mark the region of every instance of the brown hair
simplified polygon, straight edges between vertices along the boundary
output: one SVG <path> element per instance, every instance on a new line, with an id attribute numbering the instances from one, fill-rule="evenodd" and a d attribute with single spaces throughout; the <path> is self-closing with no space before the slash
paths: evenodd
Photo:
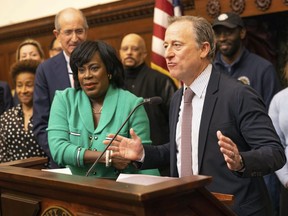
<path id="1" fill-rule="evenodd" d="M 16 52 L 16 62 L 18 62 L 20 58 L 20 50 L 23 46 L 28 45 L 32 45 L 36 47 L 38 51 L 41 58 L 42 59 L 44 60 L 44 53 L 42 47 L 39 42 L 33 39 L 29 39 L 31 38 L 25 40 L 19 44 L 17 49 Z"/>

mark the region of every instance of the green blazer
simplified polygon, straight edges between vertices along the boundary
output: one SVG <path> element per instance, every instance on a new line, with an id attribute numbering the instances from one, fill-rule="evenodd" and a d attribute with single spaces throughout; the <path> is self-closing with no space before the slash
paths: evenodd
<path id="1" fill-rule="evenodd" d="M 73 88 L 68 88 L 62 91 L 57 91 L 52 104 L 47 131 L 48 131 L 48 139 L 50 151 L 54 161 L 63 166 L 68 166 L 73 174 L 80 175 L 85 175 L 92 164 L 84 164 L 83 159 L 85 150 L 89 149 L 92 150 L 103 151 L 106 146 L 103 143 L 107 135 L 111 133 L 116 133 L 134 107 L 144 100 L 137 97 L 131 93 L 122 89 L 115 88 L 110 85 L 104 100 L 102 112 L 98 126 L 94 128 L 92 109 L 89 99 L 85 92 L 82 89 L 77 91 Z M 126 124 L 122 129 L 119 134 L 126 137 L 130 137 L 129 130 L 132 127 L 140 138 L 141 137 L 143 144 L 151 144 L 150 136 L 149 121 L 143 106 L 140 106 L 134 113 Z M 104 163 L 96 164 L 95 171 L 90 174 L 99 177 L 108 177 L 116 178 L 120 172 L 113 167 L 106 168 Z M 158 170 L 152 170 L 140 171 L 129 165 L 125 170 L 121 170 L 122 173 L 142 173 L 155 175 L 159 175 Z M 79 146 L 81 147 L 79 165 L 76 159 Z"/>

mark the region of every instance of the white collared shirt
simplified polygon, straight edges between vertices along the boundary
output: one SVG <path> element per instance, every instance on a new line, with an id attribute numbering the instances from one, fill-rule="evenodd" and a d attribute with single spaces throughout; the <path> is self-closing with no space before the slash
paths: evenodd
<path id="1" fill-rule="evenodd" d="M 70 66 L 70 57 L 63 51 L 64 56 L 66 61 L 68 73 L 71 86 L 72 87 L 74 88 L 74 84 L 73 73 Z"/>
<path id="2" fill-rule="evenodd" d="M 192 100 L 192 105 L 193 109 L 192 116 L 192 153 L 192 164 L 193 174 L 196 175 L 198 174 L 198 151 L 199 131 L 200 125 L 203 107 L 206 93 L 207 86 L 209 81 L 212 70 L 212 66 L 210 63 L 205 69 L 194 81 L 190 86 L 195 95 Z M 183 93 L 181 102 L 180 107 L 179 119 L 177 124 L 176 133 L 177 155 L 177 167 L 179 172 L 179 176 L 181 176 L 180 170 L 181 164 L 181 147 L 180 149 L 181 141 L 181 128 L 183 116 L 182 117 L 184 102 L 184 93 Z M 186 86 L 184 86 L 185 91 Z"/>

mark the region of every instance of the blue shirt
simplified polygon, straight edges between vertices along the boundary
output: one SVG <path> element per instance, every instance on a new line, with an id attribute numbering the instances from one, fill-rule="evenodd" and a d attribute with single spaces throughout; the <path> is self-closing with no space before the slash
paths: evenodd
<path id="1" fill-rule="evenodd" d="M 281 89 L 281 86 L 274 67 L 270 62 L 263 58 L 255 54 L 250 52 L 245 48 L 244 48 L 239 58 L 228 67 L 226 63 L 222 61 L 220 52 L 217 53 L 214 61 L 214 65 L 216 69 L 224 73 L 241 81 L 246 84 L 248 84 L 260 94 L 266 106 L 267 111 L 273 96 Z"/>

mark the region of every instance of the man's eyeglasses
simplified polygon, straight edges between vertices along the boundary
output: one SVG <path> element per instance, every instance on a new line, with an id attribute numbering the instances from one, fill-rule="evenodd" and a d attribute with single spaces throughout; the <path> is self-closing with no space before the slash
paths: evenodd
<path id="1" fill-rule="evenodd" d="M 78 36 L 82 36 L 85 32 L 85 29 L 84 28 L 81 28 L 77 29 L 69 29 L 61 31 L 60 29 L 60 33 L 62 33 L 66 36 L 69 37 L 67 36 L 72 36 L 73 32 Z"/>
<path id="2" fill-rule="evenodd" d="M 56 47 L 51 49 L 53 51 L 57 51 L 58 52 L 62 51 L 62 48 L 60 47 Z"/>

